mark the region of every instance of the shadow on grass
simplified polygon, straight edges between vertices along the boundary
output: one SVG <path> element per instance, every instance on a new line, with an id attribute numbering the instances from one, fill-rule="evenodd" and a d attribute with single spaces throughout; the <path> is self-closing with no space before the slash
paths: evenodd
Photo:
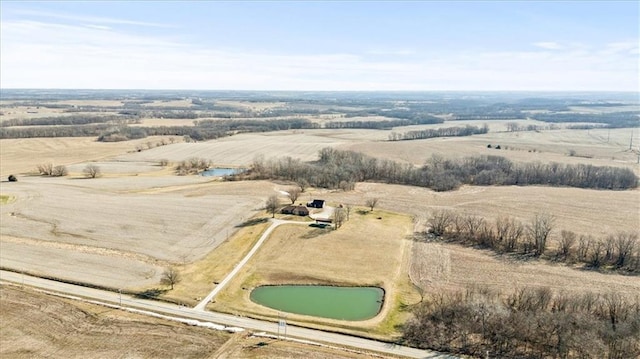
<path id="1" fill-rule="evenodd" d="M 265 217 L 261 218 L 257 218 L 249 219 L 235 226 L 237 228 L 247 227 L 268 222 L 269 219 Z"/>
<path id="2" fill-rule="evenodd" d="M 322 228 L 318 228 L 319 224 L 313 224 L 308 226 L 315 228 L 303 235 L 299 238 L 306 239 L 310 239 L 324 235 L 330 233 L 332 230 L 330 224 L 328 227 Z"/>
<path id="3" fill-rule="evenodd" d="M 143 299 L 155 299 L 161 295 L 167 292 L 168 291 L 164 289 L 152 288 L 154 289 L 149 289 L 145 291 L 137 293 L 134 295 L 136 298 Z"/>

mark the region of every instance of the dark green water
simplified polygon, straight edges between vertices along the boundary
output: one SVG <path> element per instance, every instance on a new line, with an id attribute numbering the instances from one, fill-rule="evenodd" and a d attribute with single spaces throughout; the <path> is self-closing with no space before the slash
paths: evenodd
<path id="1" fill-rule="evenodd" d="M 253 290 L 250 295 L 251 300 L 257 303 L 279 311 L 328 318 L 354 321 L 368 319 L 376 316 L 381 308 L 385 292 L 379 287 L 347 287 L 325 286 L 291 285 L 281 286 L 262 286 Z"/>

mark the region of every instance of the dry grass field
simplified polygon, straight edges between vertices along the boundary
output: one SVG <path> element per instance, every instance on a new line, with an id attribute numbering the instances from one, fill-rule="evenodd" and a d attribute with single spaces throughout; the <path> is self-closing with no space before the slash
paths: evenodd
<path id="1" fill-rule="evenodd" d="M 323 129 L 240 134 L 206 142 L 169 144 L 156 147 L 160 137 L 113 143 L 100 143 L 93 138 L 0 139 L 0 177 L 18 174 L 18 183 L 0 182 L 0 267 L 116 288 L 143 290 L 159 287 L 160 274 L 168 265 L 178 268 L 184 279 L 163 297 L 193 305 L 230 271 L 256 241 L 269 224 L 260 221 L 248 226 L 248 220 L 266 217 L 262 208 L 267 197 L 294 184 L 267 181 L 225 182 L 199 176 L 175 176 L 171 165 L 193 157 L 206 158 L 216 166 L 248 166 L 256 157 L 277 158 L 288 156 L 305 161 L 316 160 L 319 149 L 330 147 L 360 151 L 372 156 L 421 165 L 434 154 L 450 158 L 478 155 L 505 156 L 515 162 L 559 162 L 628 167 L 640 174 L 637 155 L 628 149 L 631 137 L 640 142 L 640 129 L 569 130 L 564 125 L 555 130 L 506 132 L 508 120 L 486 121 L 492 131 L 484 135 L 392 142 L 386 141 L 392 131 L 356 129 L 327 130 Z M 554 248 L 561 229 L 601 238 L 621 230 L 640 229 L 640 190 L 612 191 L 536 186 L 465 186 L 452 192 L 435 192 L 425 188 L 375 183 L 358 183 L 352 192 L 309 188 L 299 199 L 299 203 L 319 197 L 331 203 L 363 207 L 367 198 L 377 197 L 380 201 L 373 214 L 351 213 L 352 219 L 337 231 L 326 232 L 300 225 L 285 225 L 278 228 L 232 282 L 208 308 L 236 314 L 274 319 L 277 313 L 249 301 L 250 289 L 265 284 L 381 285 L 388 292 L 381 315 L 367 321 L 353 323 L 292 315 L 288 319 L 293 323 L 387 339 L 398 334 L 396 326 L 409 316 L 401 307 L 420 301 L 419 292 L 410 284 L 410 273 L 426 293 L 459 289 L 471 284 L 506 290 L 525 285 L 545 286 L 569 292 L 617 292 L 631 294 L 640 292 L 640 278 L 587 271 L 545 261 L 522 261 L 459 245 L 416 242 L 406 239 L 415 231 L 425 230 L 425 220 L 433 210 L 447 209 L 492 219 L 509 215 L 525 223 L 538 213 L 549 213 L 556 218 L 549 245 Z M 15 357 L 49 356 L 80 357 L 83 352 L 66 346 L 95 349 L 97 336 L 120 332 L 102 348 L 103 357 L 128 356 L 117 348 L 118 341 L 143 357 L 307 357 L 359 357 L 266 340 L 267 346 L 257 345 L 262 339 L 190 332 L 188 328 L 133 316 L 2 287 L 0 354 Z M 220 105 L 260 112 L 286 105 L 274 102 L 219 101 Z M 68 166 L 68 177 L 54 178 L 35 176 L 36 166 L 43 163 Z M 52 303 L 43 325 L 64 327 L 59 337 L 50 337 L 36 323 L 36 308 L 47 308 Z M 395 132 L 465 125 L 483 125 L 485 121 L 448 121 L 443 124 L 396 128 Z M 143 119 L 141 126 L 192 125 L 193 120 Z M 324 114 L 303 116 L 315 122 L 365 120 Z M 99 179 L 84 179 L 82 172 L 87 163 L 99 165 L 104 175 Z M 123 101 L 69 101 L 59 103 L 122 107 Z M 189 100 L 159 101 L 141 106 L 191 107 Z M 10 116 L 44 116 L 45 110 L 38 111 L 25 107 Z M 19 328 L 19 310 L 30 313 L 31 323 Z M 521 124 L 547 125 L 541 122 L 520 120 Z M 166 159 L 173 164 L 162 168 L 158 161 Z M 166 345 L 157 345 L 158 339 L 167 340 Z M 17 298 L 21 296 L 29 298 L 20 304 Z M 171 351 L 186 346 L 185 352 Z M 23 341 L 6 338 L 25 337 Z M 501 150 L 486 147 L 500 145 Z M 134 343 L 130 338 L 143 338 Z"/>
<path id="2" fill-rule="evenodd" d="M 149 141 L 157 142 L 157 138 L 151 138 L 121 142 L 97 142 L 95 138 L 79 137 L 72 138 L 40 138 L 18 139 L 0 139 L 0 177 L 5 180 L 8 175 L 35 172 L 38 165 L 44 163 L 51 163 L 57 165 L 83 164 L 88 161 L 96 161 L 133 151 L 138 145 L 143 146 Z"/>
<path id="3" fill-rule="evenodd" d="M 14 196 L 15 200 L 0 207 L 2 222 L 0 242 L 2 265 L 42 274 L 50 272 L 61 278 L 75 279 L 113 287 L 126 285 L 130 288 L 155 285 L 164 266 L 193 261 L 203 257 L 235 232 L 235 225 L 252 216 L 272 189 L 266 189 L 262 194 L 242 183 L 222 187 L 208 179 L 199 176 L 181 177 L 169 175 L 163 177 L 130 176 L 92 179 L 24 177 L 17 183 L 4 183 L 2 190 Z M 203 187 L 211 187 L 206 194 L 197 195 L 193 193 Z M 55 257 L 49 258 L 51 252 L 57 253 Z"/>
<path id="4" fill-rule="evenodd" d="M 341 148 L 367 153 L 374 157 L 384 158 L 408 162 L 420 166 L 435 153 L 446 158 L 459 158 L 467 156 L 486 155 L 503 156 L 515 162 L 552 162 L 576 164 L 585 163 L 601 166 L 623 166 L 631 168 L 640 174 L 640 167 L 637 163 L 639 155 L 629 150 L 632 131 L 635 139 L 640 142 L 640 128 L 633 129 L 623 129 L 573 130 L 565 129 L 541 131 L 511 132 L 495 132 L 490 132 L 486 134 L 463 137 L 447 137 L 421 140 L 390 142 L 365 142 L 349 144 Z M 486 148 L 490 144 L 494 147 L 499 144 L 502 149 Z M 572 150 L 576 153 L 571 156 Z"/>
<path id="5" fill-rule="evenodd" d="M 379 286 L 385 289 L 385 301 L 381 313 L 373 319 L 357 322 L 339 321 L 291 314 L 287 317 L 291 322 L 323 327 L 339 327 L 351 332 L 358 332 L 362 335 L 388 337 L 397 334 L 396 325 L 406 318 L 407 313 L 401 313 L 399 308 L 403 305 L 415 303 L 420 299 L 409 283 L 407 275 L 408 269 L 407 265 L 413 242 L 408 239 L 413 227 L 410 217 L 377 210 L 371 213 L 361 208 L 353 209 L 349 221 L 336 231 L 300 225 L 282 225 L 275 230 L 259 251 L 209 307 L 213 309 L 233 313 L 246 313 L 263 318 L 277 318 L 277 311 L 253 303 L 249 298 L 250 290 L 261 285 L 286 284 L 313 284 L 367 286 Z"/>
<path id="6" fill-rule="evenodd" d="M 359 183 L 353 192 L 319 190 L 309 193 L 313 197 L 322 197 L 332 201 L 364 206 L 366 198 L 375 197 L 380 199 L 378 206 L 388 210 L 411 214 L 422 224 L 434 209 L 450 209 L 462 214 L 468 214 L 480 216 L 490 220 L 503 216 L 510 216 L 527 223 L 537 214 L 546 212 L 556 217 L 555 224 L 557 231 L 552 232 L 552 236 L 559 234 L 560 229 L 572 230 L 579 234 L 591 234 L 597 237 L 607 235 L 622 230 L 637 230 L 640 226 L 640 190 L 614 191 L 567 188 L 559 188 L 540 186 L 464 186 L 456 191 L 446 192 L 435 192 L 429 189 L 409 186 L 393 185 L 374 183 Z M 416 230 L 424 230 L 424 226 L 417 226 Z"/>
<path id="7" fill-rule="evenodd" d="M 46 357 L 67 358 L 114 358 L 239 358 L 254 359 L 263 358 L 358 359 L 371 358 L 370 354 L 346 351 L 252 336 L 247 333 L 232 334 L 127 312 L 76 301 L 68 300 L 29 290 L 3 285 L 0 289 L 0 358 L 42 358 Z M 375 355 L 382 358 L 387 356 Z"/>
<path id="8" fill-rule="evenodd" d="M 242 134 L 210 141 L 195 143 L 179 143 L 171 145 L 158 147 L 140 152 L 125 154 L 115 158 L 120 161 L 156 161 L 163 158 L 173 162 L 176 162 L 193 157 L 208 159 L 218 166 L 248 166 L 258 155 L 266 158 L 290 156 L 305 161 L 317 160 L 318 151 L 323 148 L 334 146 L 352 141 L 334 137 L 335 133 L 326 130 L 318 131 L 305 130 L 300 132 L 290 131 Z"/>
<path id="9" fill-rule="evenodd" d="M 421 286 L 425 294 L 456 290 L 461 290 L 475 286 L 485 287 L 507 294 L 518 288 L 529 287 L 549 287 L 555 292 L 573 293 L 578 294 L 587 292 L 600 293 L 618 293 L 625 296 L 637 296 L 640 291 L 640 278 L 636 276 L 628 276 L 600 273 L 596 271 L 580 270 L 568 267 L 563 264 L 554 265 L 543 261 L 521 261 L 499 256 L 488 250 L 478 250 L 453 244 L 415 242 L 411 263 L 411 275 L 417 285 Z"/>

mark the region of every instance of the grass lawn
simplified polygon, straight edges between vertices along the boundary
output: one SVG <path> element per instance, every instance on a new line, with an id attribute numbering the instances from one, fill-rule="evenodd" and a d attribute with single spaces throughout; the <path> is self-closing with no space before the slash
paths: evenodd
<path id="1" fill-rule="evenodd" d="M 230 313 L 270 319 L 277 318 L 277 311 L 250 302 L 249 296 L 252 289 L 260 285 L 275 284 L 316 284 L 354 286 L 379 286 L 385 289 L 385 300 L 381 313 L 373 319 L 355 322 L 342 321 L 289 314 L 288 319 L 291 323 L 322 328 L 337 327 L 347 332 L 388 339 L 397 334 L 396 325 L 401 323 L 407 314 L 401 310 L 406 305 L 419 301 L 420 297 L 408 280 L 408 264 L 412 243 L 407 237 L 412 232 L 412 221 L 409 216 L 378 210 L 373 211 L 353 209 L 350 220 L 337 230 L 333 230 L 301 225 L 280 225 L 226 289 L 221 292 L 209 308 Z"/>

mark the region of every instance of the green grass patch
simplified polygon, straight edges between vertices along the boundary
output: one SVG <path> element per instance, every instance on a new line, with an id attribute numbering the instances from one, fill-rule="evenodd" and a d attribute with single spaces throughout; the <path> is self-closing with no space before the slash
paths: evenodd
<path id="1" fill-rule="evenodd" d="M 0 204 L 4 205 L 10 203 L 11 203 L 15 201 L 15 197 L 14 196 L 6 195 L 0 195 Z"/>

